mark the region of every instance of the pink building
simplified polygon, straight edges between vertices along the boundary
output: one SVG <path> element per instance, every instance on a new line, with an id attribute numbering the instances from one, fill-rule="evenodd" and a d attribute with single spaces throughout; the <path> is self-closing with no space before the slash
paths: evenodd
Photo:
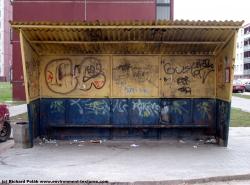
<path id="1" fill-rule="evenodd" d="M 0 1 L 0 81 L 10 81 L 11 79 L 11 74 L 12 56 L 12 52 L 11 37 L 9 21 L 12 20 L 12 8 L 11 1 L 9 0 L 4 0 Z"/>

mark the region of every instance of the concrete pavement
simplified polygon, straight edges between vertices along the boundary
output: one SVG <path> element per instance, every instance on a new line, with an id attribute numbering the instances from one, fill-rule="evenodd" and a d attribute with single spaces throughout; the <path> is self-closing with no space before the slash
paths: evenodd
<path id="1" fill-rule="evenodd" d="M 241 110 L 246 112 L 250 112 L 250 99 L 235 97 L 234 95 L 232 98 L 232 101 L 231 105 L 232 107 L 241 109 Z"/>
<path id="2" fill-rule="evenodd" d="M 20 104 L 22 105 L 9 106 L 8 109 L 9 107 L 10 117 L 25 113 L 26 111 L 27 113 L 27 104 Z"/>
<path id="3" fill-rule="evenodd" d="M 7 151 L 0 154 L 0 179 L 26 179 L 49 180 L 107 180 L 111 182 L 159 181 L 198 179 L 219 176 L 232 176 L 246 174 L 250 174 L 250 162 L 249 158 L 250 150 L 250 128 L 230 128 L 229 146 L 226 148 L 211 144 L 204 144 L 204 141 L 168 141 L 150 141 L 146 140 L 124 141 L 108 141 L 101 143 L 92 143 L 88 141 L 80 141 L 63 142 L 55 141 L 43 142 L 37 143 L 32 149 L 24 149 L 12 148 Z M 246 176 L 250 179 L 250 175 Z"/>

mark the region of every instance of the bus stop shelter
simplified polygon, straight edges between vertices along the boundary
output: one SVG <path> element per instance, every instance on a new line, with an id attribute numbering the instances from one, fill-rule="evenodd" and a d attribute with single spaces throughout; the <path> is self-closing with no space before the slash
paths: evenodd
<path id="1" fill-rule="evenodd" d="M 228 137 L 235 56 L 235 45 L 237 33 L 243 22 L 223 21 L 177 21 L 149 21 L 83 22 L 11 22 L 12 28 L 19 32 L 20 38 L 26 97 L 28 105 L 30 134 L 32 138 L 37 136 L 58 139 L 95 139 L 148 138 L 163 139 L 173 137 L 197 137 L 206 136 L 215 137 L 220 145 L 227 146 Z"/>

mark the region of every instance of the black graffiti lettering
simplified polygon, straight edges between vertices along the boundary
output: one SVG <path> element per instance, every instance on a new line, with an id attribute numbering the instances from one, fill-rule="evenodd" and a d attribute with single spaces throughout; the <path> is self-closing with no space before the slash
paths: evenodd
<path id="1" fill-rule="evenodd" d="M 214 65 L 210 63 L 210 60 L 208 59 L 205 59 L 201 60 L 196 61 L 198 62 L 193 63 L 191 70 L 191 73 L 193 77 L 196 77 L 202 79 L 202 83 L 205 83 L 205 79 L 206 80 L 208 75 L 212 72 L 214 71 Z"/>
<path id="2" fill-rule="evenodd" d="M 131 64 L 127 62 L 124 64 L 122 64 L 117 67 L 117 69 L 123 71 L 124 72 L 128 72 L 131 68 Z"/>
<path id="3" fill-rule="evenodd" d="M 176 68 L 173 67 L 170 63 L 166 63 L 164 66 L 164 70 L 166 74 L 172 74 L 176 73 Z"/>
<path id="4" fill-rule="evenodd" d="M 113 69 L 113 77 L 116 84 L 121 84 L 123 80 L 127 80 L 129 79 L 136 82 L 141 83 L 148 82 L 154 85 L 154 84 L 152 81 L 152 72 L 153 66 L 149 65 L 143 66 L 142 65 L 132 64 L 127 61 L 125 61 L 125 62 L 121 64 L 114 68 Z"/>
<path id="5" fill-rule="evenodd" d="M 75 77 L 80 76 L 78 75 L 82 72 L 81 71 L 80 65 L 74 65 L 73 74 Z"/>
<path id="6" fill-rule="evenodd" d="M 100 60 L 94 57 L 88 57 L 84 59 L 84 60 L 77 64 L 73 64 L 73 62 L 69 59 L 61 59 L 53 60 L 46 65 L 45 70 L 45 78 L 47 87 L 54 93 L 63 94 L 67 94 L 73 91 L 78 87 L 79 90 L 87 91 L 94 87 L 97 89 L 101 89 L 105 85 L 106 81 L 106 76 L 103 70 Z M 52 71 L 54 65 L 57 67 Z M 49 68 L 52 67 L 52 69 Z"/>
<path id="7" fill-rule="evenodd" d="M 182 87 L 178 88 L 178 92 L 179 91 L 186 94 L 191 94 L 191 90 L 192 91 L 190 86 L 188 85 L 190 85 L 190 81 L 188 76 L 183 76 L 185 77 L 181 77 L 177 78 L 177 85 L 181 86 Z"/>
<path id="8" fill-rule="evenodd" d="M 178 87 L 178 91 L 182 92 L 186 94 L 191 94 L 191 88 L 189 87 L 184 86 L 179 88 Z"/>
<path id="9" fill-rule="evenodd" d="M 132 70 L 132 75 L 135 80 L 139 82 L 144 82 L 150 79 L 148 79 L 148 78 L 150 74 L 150 69 L 149 69 L 146 67 L 133 67 Z"/>
<path id="10" fill-rule="evenodd" d="M 171 81 L 171 78 L 164 77 L 164 79 L 163 77 L 164 82 L 168 82 Z"/>
<path id="11" fill-rule="evenodd" d="M 197 61 L 187 65 L 183 66 L 175 66 L 175 64 L 172 64 L 168 63 L 164 64 L 164 70 L 165 74 L 169 75 L 174 74 L 185 74 L 189 73 L 195 78 L 202 79 L 202 83 L 206 83 L 205 82 L 209 74 L 214 71 L 214 65 L 210 63 L 210 60 L 208 59 L 198 59 Z"/>
<path id="12" fill-rule="evenodd" d="M 186 77 L 181 77 L 177 78 L 177 84 L 180 85 L 184 85 L 184 86 L 189 84 L 190 82 L 188 76 L 184 76 Z"/>

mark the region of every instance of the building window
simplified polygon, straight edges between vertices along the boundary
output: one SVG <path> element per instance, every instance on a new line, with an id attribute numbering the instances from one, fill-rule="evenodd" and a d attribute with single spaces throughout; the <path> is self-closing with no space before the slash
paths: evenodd
<path id="1" fill-rule="evenodd" d="M 248 34 L 250 31 L 250 26 L 245 28 L 244 29 L 244 34 Z"/>
<path id="2" fill-rule="evenodd" d="M 157 14 L 156 16 L 157 20 L 169 20 L 170 18 L 170 0 L 157 0 L 156 3 L 156 14 Z"/>
<path id="3" fill-rule="evenodd" d="M 245 53 L 244 51 L 244 58 L 249 58 L 250 56 L 250 51 L 246 51 Z"/>
<path id="4" fill-rule="evenodd" d="M 244 46 L 246 46 L 250 44 L 250 38 L 249 38 L 245 40 L 244 41 Z"/>
<path id="5" fill-rule="evenodd" d="M 246 63 L 248 64 L 244 64 L 244 70 L 249 70 L 250 68 L 250 63 Z"/>

